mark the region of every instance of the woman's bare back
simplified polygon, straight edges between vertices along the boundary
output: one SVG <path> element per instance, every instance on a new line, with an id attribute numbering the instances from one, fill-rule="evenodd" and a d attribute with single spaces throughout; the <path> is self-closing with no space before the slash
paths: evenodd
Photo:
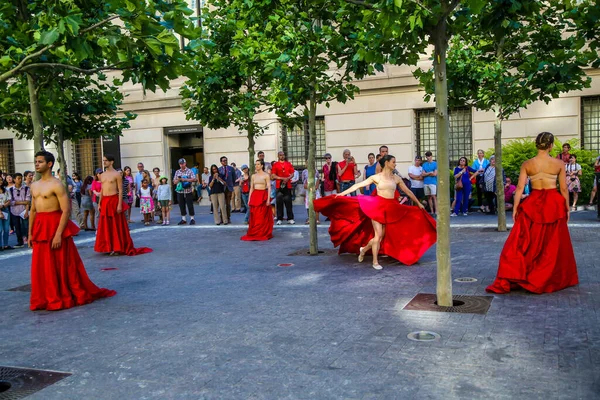
<path id="1" fill-rule="evenodd" d="M 562 174 L 564 175 L 565 166 L 562 160 L 553 158 L 549 156 L 539 155 L 526 161 L 523 165 L 528 177 L 530 177 L 531 184 L 533 189 L 555 189 L 556 187 L 557 178 Z M 562 184 L 561 180 L 558 182 Z"/>

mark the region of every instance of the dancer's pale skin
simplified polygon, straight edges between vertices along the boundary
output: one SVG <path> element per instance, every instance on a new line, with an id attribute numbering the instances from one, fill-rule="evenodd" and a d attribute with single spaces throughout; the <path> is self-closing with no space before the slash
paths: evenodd
<path id="1" fill-rule="evenodd" d="M 377 189 L 377 195 L 387 199 L 394 199 L 395 195 L 396 187 L 399 187 L 401 191 L 405 193 L 419 208 L 424 209 L 424 207 L 418 200 L 411 190 L 407 188 L 402 179 L 398 176 L 392 173 L 396 167 L 396 162 L 395 158 L 391 158 L 390 160 L 386 161 L 381 172 L 374 175 L 354 185 L 345 191 L 334 196 L 344 196 L 355 191 L 360 188 L 375 184 Z M 378 255 L 382 239 L 385 235 L 385 225 L 373 220 L 372 223 L 374 230 L 374 237 L 368 242 L 366 246 L 360 248 L 359 262 L 363 261 L 365 253 L 369 250 L 372 250 L 373 258 L 373 268 L 378 270 L 382 269 L 378 262 Z"/>

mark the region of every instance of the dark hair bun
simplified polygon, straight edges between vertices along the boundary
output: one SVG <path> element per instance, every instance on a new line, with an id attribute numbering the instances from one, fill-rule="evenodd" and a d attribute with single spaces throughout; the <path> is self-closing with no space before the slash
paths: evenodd
<path id="1" fill-rule="evenodd" d="M 536 147 L 541 150 L 546 150 L 548 149 L 553 145 L 554 141 L 554 136 L 552 133 L 548 132 L 543 132 L 539 134 L 538 135 L 536 139 Z"/>

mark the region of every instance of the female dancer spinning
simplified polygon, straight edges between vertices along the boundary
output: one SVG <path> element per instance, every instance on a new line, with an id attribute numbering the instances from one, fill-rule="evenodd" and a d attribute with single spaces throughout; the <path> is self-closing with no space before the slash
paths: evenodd
<path id="1" fill-rule="evenodd" d="M 373 269 L 382 270 L 378 262 L 378 256 L 380 252 L 388 255 L 407 265 L 415 264 L 419 259 L 436 240 L 436 227 L 435 220 L 429 216 L 412 192 L 407 188 L 401 178 L 393 174 L 396 165 L 395 158 L 390 155 L 386 155 L 379 160 L 382 171 L 355 185 L 338 195 L 325 197 L 314 202 L 315 210 L 330 218 L 331 224 L 329 231 L 334 246 L 340 246 L 339 252 L 359 253 L 358 261 L 362 262 L 366 253 L 371 250 L 373 254 Z M 345 195 L 372 184 L 376 185 L 377 194 L 373 196 L 344 197 Z M 398 201 L 397 187 L 407 194 L 419 208 L 401 205 Z"/>
<path id="2" fill-rule="evenodd" d="M 569 196 L 566 184 L 565 163 L 560 159 L 549 157 L 554 141 L 554 136 L 548 132 L 541 132 L 536 139 L 538 155 L 522 164 L 517 188 L 515 194 L 513 217 L 515 223 L 501 253 L 497 277 L 493 284 L 486 288 L 487 292 L 508 293 L 513 288 L 518 286 L 535 293 L 547 293 L 557 291 L 578 284 L 577 268 L 567 223 L 569 219 Z M 528 176 L 531 182 L 532 192 L 521 204 L 521 199 Z M 560 195 L 556 189 L 557 177 L 560 188 Z"/>
<path id="3" fill-rule="evenodd" d="M 248 205 L 250 210 L 249 223 L 247 234 L 240 238 L 241 240 L 248 241 L 262 241 L 272 239 L 273 223 L 273 219 L 270 207 L 271 179 L 269 174 L 264 171 L 264 161 L 260 159 L 255 162 L 255 168 L 256 172 L 252 175 L 251 180 Z"/>

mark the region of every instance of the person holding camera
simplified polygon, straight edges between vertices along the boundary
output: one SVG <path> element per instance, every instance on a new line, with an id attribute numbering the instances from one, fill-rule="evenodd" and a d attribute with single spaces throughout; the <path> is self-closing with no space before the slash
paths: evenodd
<path id="1" fill-rule="evenodd" d="M 186 217 L 187 216 L 186 209 L 186 204 L 190 217 L 190 225 L 195 225 L 195 216 L 193 200 L 193 188 L 192 183 L 197 181 L 197 177 L 191 169 L 187 168 L 186 160 L 182 158 L 178 160 L 180 167 L 180 169 L 175 172 L 173 182 L 176 186 L 176 190 L 181 214 L 181 220 L 177 225 L 183 225 L 187 224 Z"/>
<path id="2" fill-rule="evenodd" d="M 276 197 L 277 219 L 277 225 L 281 225 L 283 220 L 283 209 L 285 204 L 288 224 L 295 224 L 292 202 L 292 197 L 291 193 L 292 189 L 292 184 L 291 180 L 294 174 L 294 168 L 290 162 L 286 161 L 285 153 L 282 151 L 278 151 L 278 161 L 273 164 L 271 176 L 276 182 Z"/>
<path id="3" fill-rule="evenodd" d="M 351 187 L 355 184 L 355 179 L 359 177 L 360 173 L 358 170 L 356 162 L 349 149 L 345 149 L 343 152 L 343 160 L 338 163 L 337 168 L 338 176 L 340 184 L 340 191 L 344 191 Z M 348 195 L 352 196 L 356 196 L 356 192 L 352 192 Z"/>

